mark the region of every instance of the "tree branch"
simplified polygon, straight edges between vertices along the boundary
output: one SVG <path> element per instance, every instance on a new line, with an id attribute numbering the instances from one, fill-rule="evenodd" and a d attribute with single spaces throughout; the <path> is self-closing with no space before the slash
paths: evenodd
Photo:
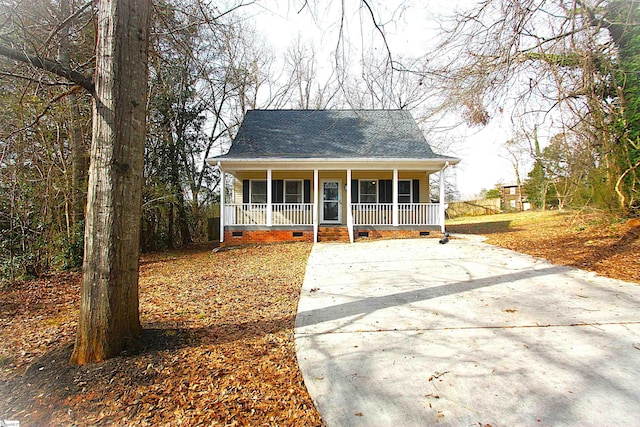
<path id="1" fill-rule="evenodd" d="M 69 69 L 62 66 L 59 62 L 33 55 L 29 55 L 23 52 L 1 45 L 0 46 L 0 55 L 7 57 L 7 58 L 22 62 L 52 73 L 65 78 L 73 82 L 82 87 L 92 94 L 94 93 L 94 84 L 91 78 L 80 73 Z"/>
<path id="2" fill-rule="evenodd" d="M 391 50 L 388 44 L 385 32 L 381 25 L 377 23 L 374 12 L 372 8 L 367 0 L 361 0 L 367 10 L 370 16 L 372 22 L 376 30 L 381 36 L 388 56 L 391 65 L 395 64 L 394 63 Z"/>
<path id="3" fill-rule="evenodd" d="M 12 137 L 14 135 L 24 131 L 36 125 L 47 113 L 54 104 L 67 96 L 68 96 L 81 90 L 79 86 L 77 85 L 68 91 L 52 99 L 39 115 L 29 124 L 19 129 L 15 130 L 8 135 L 8 137 Z"/>
<path id="4" fill-rule="evenodd" d="M 93 4 L 93 1 L 89 1 L 74 13 L 66 18 L 55 27 L 50 33 L 47 39 L 44 44 L 44 46 L 48 45 L 48 44 L 56 33 L 57 33 L 62 29 L 66 27 L 69 23 L 77 18 L 89 7 Z"/>
<path id="5" fill-rule="evenodd" d="M 60 86 L 78 86 L 73 82 L 53 81 L 43 81 L 42 79 L 38 79 L 23 75 L 19 74 L 0 71 L 0 77 L 4 77 L 20 79 L 39 84 L 40 85 L 51 87 Z"/>

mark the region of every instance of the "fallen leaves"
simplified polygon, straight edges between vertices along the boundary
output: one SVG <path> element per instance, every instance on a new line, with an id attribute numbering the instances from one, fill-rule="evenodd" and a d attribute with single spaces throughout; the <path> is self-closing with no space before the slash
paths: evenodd
<path id="1" fill-rule="evenodd" d="M 600 212 L 570 212 L 546 211 L 491 215 L 451 221 L 448 230 L 454 233 L 482 234 L 488 237 L 487 242 L 499 246 L 548 260 L 556 264 L 571 266 L 595 272 L 603 276 L 640 283 L 640 228 L 634 220 L 625 221 L 616 219 Z"/>
<path id="2" fill-rule="evenodd" d="M 19 419 L 23 425 L 218 425 L 232 426 L 253 425 L 321 425 L 321 420 L 307 392 L 297 365 L 292 334 L 299 293 L 311 244 L 296 244 L 249 247 L 214 253 L 206 249 L 145 255 L 141 260 L 140 277 L 141 320 L 145 329 L 137 344 L 125 354 L 102 363 L 73 368 L 67 364 L 74 332 L 80 279 L 71 275 L 58 276 L 50 283 L 39 281 L 29 282 L 1 293 L 2 311 L 0 337 L 10 345 L 2 350 L 0 383 L 0 419 Z M 23 377 L 26 366 L 32 366 Z"/>
<path id="3" fill-rule="evenodd" d="M 296 362 L 293 329 L 298 297 L 311 244 L 299 243 L 239 248 L 215 253 L 206 249 L 148 254 L 142 258 L 140 273 L 141 320 L 145 329 L 138 343 L 130 351 L 103 363 L 79 367 L 67 364 L 75 331 L 80 282 L 79 275 L 59 274 L 0 290 L 0 419 L 19 419 L 22 425 L 139 425 L 310 426 L 321 425 L 321 420 L 306 390 Z M 491 216 L 470 225 L 450 225 L 450 231 L 486 234 L 490 243 L 551 260 L 555 263 L 580 267 L 614 278 L 640 282 L 640 229 L 632 224 L 615 221 L 598 214 L 543 212 L 510 216 Z M 428 381 L 440 381 L 444 373 L 435 372 Z"/>

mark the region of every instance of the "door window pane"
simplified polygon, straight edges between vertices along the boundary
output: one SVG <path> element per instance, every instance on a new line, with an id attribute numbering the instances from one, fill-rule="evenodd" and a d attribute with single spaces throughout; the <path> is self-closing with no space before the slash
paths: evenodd
<path id="1" fill-rule="evenodd" d="M 323 185 L 323 197 L 325 201 L 329 200 L 333 200 L 337 201 L 339 196 L 338 191 L 338 183 L 336 182 L 325 182 Z"/>
<path id="2" fill-rule="evenodd" d="M 339 206 L 337 202 L 325 202 L 324 205 L 323 219 L 329 221 L 337 221 L 339 218 L 338 214 L 338 210 Z"/>
<path id="3" fill-rule="evenodd" d="M 340 190 L 339 183 L 334 181 L 322 182 L 322 221 L 340 221 L 340 215 L 339 211 L 340 207 L 339 203 L 340 199 Z"/>

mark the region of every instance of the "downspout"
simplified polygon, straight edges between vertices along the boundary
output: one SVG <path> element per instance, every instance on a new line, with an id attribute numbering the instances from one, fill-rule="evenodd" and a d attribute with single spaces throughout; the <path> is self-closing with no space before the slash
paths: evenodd
<path id="1" fill-rule="evenodd" d="M 354 228 L 352 211 L 351 182 L 352 176 L 351 169 L 347 169 L 347 181 L 346 185 L 347 197 L 347 225 L 350 243 L 354 243 Z"/>
<path id="2" fill-rule="evenodd" d="M 444 233 L 445 231 L 445 183 L 444 170 L 449 166 L 449 162 L 446 162 L 444 166 L 440 171 L 439 193 L 440 211 L 440 220 L 441 232 Z"/>
<path id="3" fill-rule="evenodd" d="M 220 181 L 220 225 L 219 223 L 220 230 L 220 234 L 219 238 L 221 245 L 224 241 L 224 212 L 225 208 L 224 204 L 225 200 L 225 173 L 221 166 L 220 161 L 216 164 L 220 171 L 221 176 Z"/>
<path id="4" fill-rule="evenodd" d="M 314 191 L 313 212 L 313 225 L 314 243 L 318 243 L 318 213 L 319 205 L 318 207 L 319 197 L 319 174 L 318 169 L 314 169 L 313 178 L 314 176 L 314 188 L 313 193 Z"/>
<path id="5" fill-rule="evenodd" d="M 268 168 L 267 171 L 267 201 L 266 224 L 267 228 L 272 226 L 273 210 L 273 204 L 272 197 L 273 199 L 272 188 L 272 169 Z"/>
<path id="6" fill-rule="evenodd" d="M 398 194 L 398 169 L 393 169 L 392 190 L 392 224 L 395 228 L 399 226 L 399 217 Z"/>

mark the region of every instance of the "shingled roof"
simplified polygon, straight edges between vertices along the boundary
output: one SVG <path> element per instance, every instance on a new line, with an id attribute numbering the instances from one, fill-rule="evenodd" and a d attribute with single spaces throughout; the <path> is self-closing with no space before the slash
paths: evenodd
<path id="1" fill-rule="evenodd" d="M 410 113 L 405 110 L 252 110 L 247 112 L 244 119 L 228 153 L 218 158 L 223 159 L 248 159 L 271 158 L 296 159 L 340 158 L 369 159 L 449 159 L 433 152 Z"/>

